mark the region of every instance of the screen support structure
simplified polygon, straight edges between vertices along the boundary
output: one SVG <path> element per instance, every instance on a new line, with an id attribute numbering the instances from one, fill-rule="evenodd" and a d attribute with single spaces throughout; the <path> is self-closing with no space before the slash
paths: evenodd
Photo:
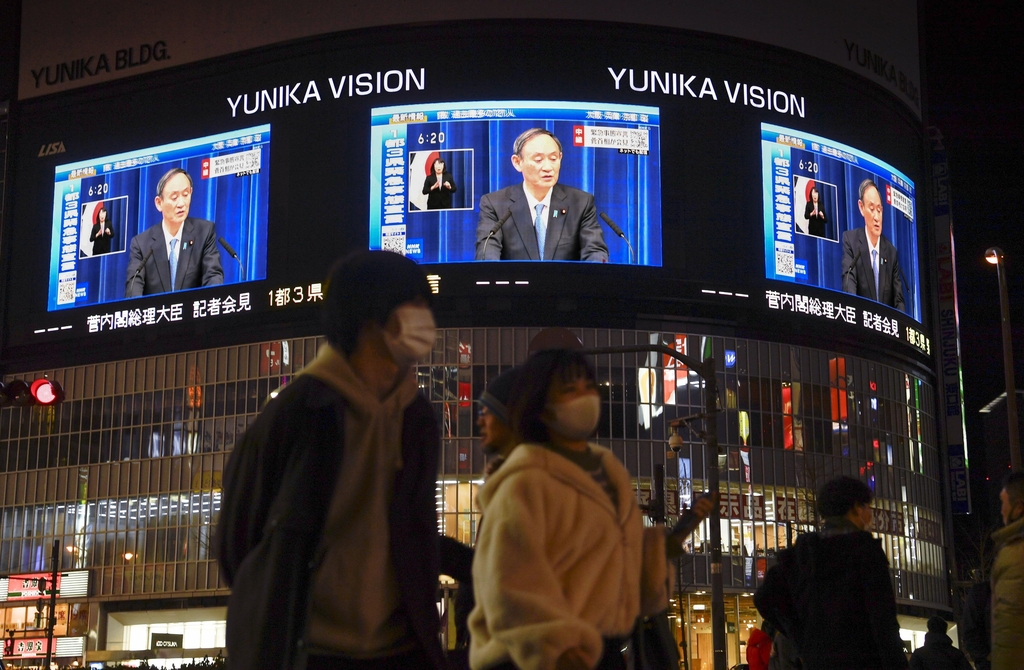
<path id="1" fill-rule="evenodd" d="M 643 345 L 591 348 L 582 348 L 581 353 L 588 355 L 623 354 L 628 353 L 660 353 L 679 361 L 698 374 L 704 382 L 704 418 L 705 462 L 708 468 L 709 493 L 716 502 L 720 497 L 720 462 L 724 455 L 719 447 L 717 421 L 718 397 L 715 359 L 710 357 L 701 361 L 663 345 L 648 344 Z M 712 638 L 713 646 L 713 670 L 727 670 L 724 600 L 722 575 L 721 526 L 720 504 L 715 503 L 709 516 L 711 541 Z"/>

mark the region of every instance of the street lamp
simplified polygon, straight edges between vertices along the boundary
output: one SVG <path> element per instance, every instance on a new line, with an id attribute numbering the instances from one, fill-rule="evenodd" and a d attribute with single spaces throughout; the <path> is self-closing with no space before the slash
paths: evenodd
<path id="1" fill-rule="evenodd" d="M 1013 358 L 1008 294 L 1005 273 L 1004 251 L 997 247 L 991 247 L 986 252 L 986 261 L 996 266 L 999 287 L 1005 381 L 1009 438 L 1009 446 L 1011 462 L 1011 471 L 1016 472 L 1021 471 L 1021 459 Z"/>

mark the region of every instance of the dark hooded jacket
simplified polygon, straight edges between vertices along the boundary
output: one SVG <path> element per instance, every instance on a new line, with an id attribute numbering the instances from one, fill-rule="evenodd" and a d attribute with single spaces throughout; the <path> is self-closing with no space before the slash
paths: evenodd
<path id="1" fill-rule="evenodd" d="M 305 669 L 308 653 L 305 641 L 312 576 L 318 566 L 315 556 L 342 460 L 346 401 L 336 389 L 309 375 L 298 377 L 267 405 L 235 447 L 225 470 L 222 506 L 215 541 L 222 574 L 231 588 L 227 633 L 228 656 L 231 667 L 249 670 Z M 403 610 L 424 652 L 436 668 L 446 667 L 438 636 L 440 625 L 435 599 L 440 562 L 434 495 L 439 452 L 439 431 L 431 404 L 420 395 L 404 410 L 401 443 L 402 466 L 396 475 L 393 496 L 388 515 L 392 556 Z"/>
<path id="2" fill-rule="evenodd" d="M 755 596 L 755 604 L 764 618 L 770 621 L 795 643 L 805 670 L 900 670 L 908 666 L 899 632 L 894 595 L 887 560 L 879 541 L 868 532 L 859 530 L 844 518 L 829 518 L 822 532 L 803 534 L 792 548 L 780 552 L 778 564 L 771 569 Z"/>
<path id="3" fill-rule="evenodd" d="M 925 634 L 925 642 L 923 646 L 915 650 L 910 661 L 910 670 L 971 670 L 971 667 L 963 653 L 952 645 L 952 639 L 946 634 L 935 631 L 931 631 Z"/>
<path id="4" fill-rule="evenodd" d="M 959 629 L 960 647 L 969 654 L 977 670 L 989 670 L 991 665 L 988 659 L 991 649 L 991 585 L 987 580 L 973 584 L 970 588 L 965 599 L 961 624 Z"/>

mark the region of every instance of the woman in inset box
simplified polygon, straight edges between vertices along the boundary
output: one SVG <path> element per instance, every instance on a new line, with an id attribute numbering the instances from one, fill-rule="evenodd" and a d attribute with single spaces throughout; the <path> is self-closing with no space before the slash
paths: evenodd
<path id="1" fill-rule="evenodd" d="M 432 164 L 432 172 L 426 178 L 423 186 L 422 193 L 427 196 L 427 210 L 451 209 L 452 205 L 452 198 L 451 194 L 457 191 L 456 185 L 452 176 L 447 170 L 446 163 L 442 158 L 438 157 Z"/>

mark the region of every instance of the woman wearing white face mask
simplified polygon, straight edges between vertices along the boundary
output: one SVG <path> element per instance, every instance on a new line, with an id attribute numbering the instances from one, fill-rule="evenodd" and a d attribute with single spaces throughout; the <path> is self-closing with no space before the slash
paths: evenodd
<path id="1" fill-rule="evenodd" d="M 639 614 L 657 612 L 667 601 L 664 532 L 645 532 L 629 474 L 612 452 L 588 441 L 600 420 L 600 402 L 593 370 L 582 353 L 555 349 L 536 354 L 522 366 L 508 404 L 512 425 L 521 443 L 481 489 L 478 498 L 483 514 L 472 571 L 477 603 L 468 620 L 471 636 L 470 663 L 474 670 L 493 668 L 531 670 L 617 669 L 626 667 L 621 650 Z"/>

